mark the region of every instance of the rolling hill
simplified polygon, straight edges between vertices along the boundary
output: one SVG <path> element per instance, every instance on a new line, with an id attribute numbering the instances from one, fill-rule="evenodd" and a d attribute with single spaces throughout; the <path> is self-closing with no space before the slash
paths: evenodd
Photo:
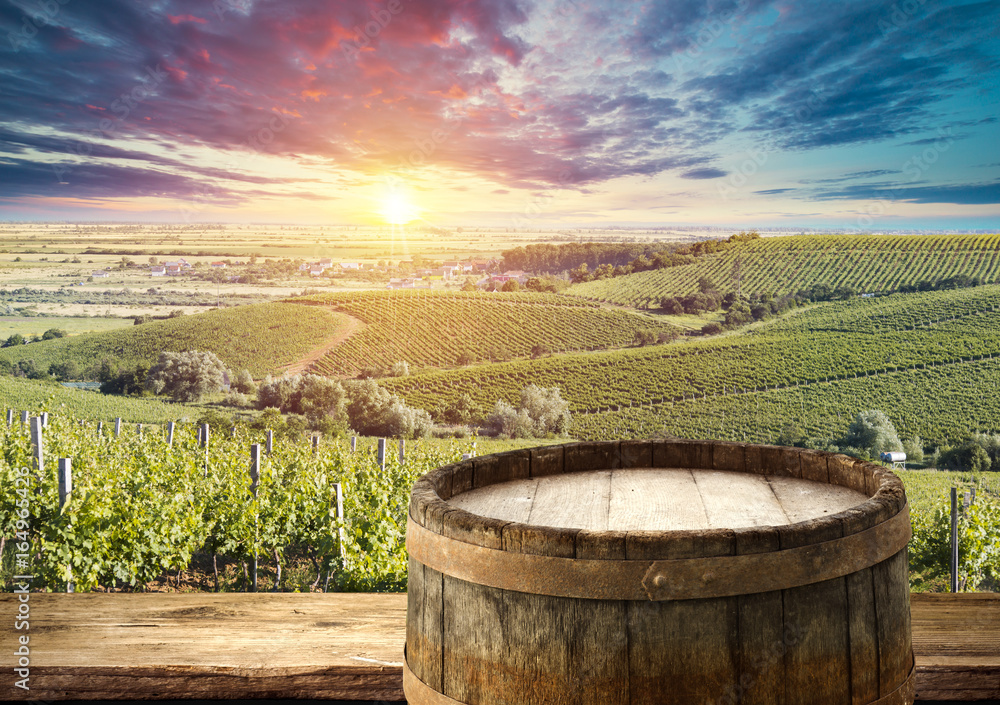
<path id="1" fill-rule="evenodd" d="M 641 308 L 656 307 L 662 297 L 686 295 L 695 291 L 700 277 L 708 277 L 722 293 L 735 290 L 734 268 L 741 270 L 740 284 L 743 293 L 770 292 L 779 295 L 796 292 L 822 283 L 832 288 L 846 287 L 858 292 L 894 292 L 907 285 L 914 286 L 927 281 L 935 282 L 962 274 L 989 284 L 1000 280 L 1000 235 L 811 235 L 759 239 L 732 245 L 721 252 L 700 257 L 695 263 L 576 284 L 565 293 L 593 300 Z"/>
<path id="2" fill-rule="evenodd" d="M 1000 372 L 1000 336 L 983 333 L 1000 329 L 1000 286 L 990 285 L 971 289 L 894 295 L 819 304 L 725 337 L 611 352 L 555 356 L 543 359 L 486 365 L 469 370 L 443 371 L 388 381 L 387 385 L 411 403 L 428 409 L 445 408 L 467 393 L 485 412 L 500 398 L 516 403 L 521 389 L 529 383 L 560 387 L 575 414 L 574 433 L 585 438 L 639 436 L 671 429 L 675 435 L 687 435 L 771 441 L 789 420 L 799 419 L 809 432 L 829 434 L 863 408 L 882 408 L 909 432 L 938 442 L 959 437 L 971 428 L 1000 429 L 1000 407 L 986 391 Z M 769 399 L 774 399 L 770 411 L 755 409 Z M 954 407 L 946 413 L 941 406 L 946 401 Z"/>
<path id="3" fill-rule="evenodd" d="M 86 334 L 0 349 L 0 361 L 34 360 L 37 367 L 45 369 L 51 364 L 72 361 L 83 371 L 106 359 L 128 366 L 139 364 L 150 365 L 162 351 L 206 350 L 214 352 L 233 370 L 247 369 L 256 377 L 278 372 L 322 344 L 346 324 L 346 317 L 325 309 L 286 303 L 265 303 L 212 311 L 105 332 Z"/>
<path id="4" fill-rule="evenodd" d="M 531 357 L 534 346 L 543 346 L 553 352 L 589 351 L 620 348 L 633 345 L 637 331 L 671 334 L 676 329 L 667 323 L 630 312 L 606 308 L 574 298 L 551 294 L 523 293 L 448 292 L 428 290 L 399 290 L 342 294 L 328 294 L 295 298 L 288 301 L 326 307 L 360 320 L 364 325 L 359 332 L 329 352 L 312 366 L 312 371 L 332 376 L 352 376 L 362 369 L 374 366 L 387 367 L 400 360 L 416 368 L 441 367 Z"/>

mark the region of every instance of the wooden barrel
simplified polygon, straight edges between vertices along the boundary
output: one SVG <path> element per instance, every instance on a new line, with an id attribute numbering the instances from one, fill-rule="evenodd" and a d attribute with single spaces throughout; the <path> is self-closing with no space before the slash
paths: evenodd
<path id="1" fill-rule="evenodd" d="M 407 534 L 409 573 L 404 689 L 410 705 L 662 704 L 675 705 L 909 705 L 914 699 L 906 546 L 911 533 L 903 484 L 888 469 L 841 455 L 810 450 L 706 441 L 623 441 L 567 444 L 485 456 L 446 466 L 419 478 L 412 491 Z"/>

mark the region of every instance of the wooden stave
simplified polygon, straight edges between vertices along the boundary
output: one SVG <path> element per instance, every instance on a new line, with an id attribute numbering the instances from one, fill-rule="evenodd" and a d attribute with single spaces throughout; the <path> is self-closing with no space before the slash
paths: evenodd
<path id="1" fill-rule="evenodd" d="M 835 539 L 862 531 L 890 518 L 905 507 L 905 493 L 899 480 L 883 467 L 831 453 L 714 442 L 708 451 L 685 444 L 657 450 L 655 442 L 612 442 L 601 444 L 575 444 L 502 454 L 489 460 L 466 461 L 431 472 L 415 486 L 410 515 L 430 529 L 457 540 L 511 552 L 562 557 L 613 560 L 648 557 L 655 560 L 715 555 L 740 555 L 775 551 Z M 778 458 L 788 475 L 858 487 L 862 481 L 869 500 L 840 514 L 781 527 L 679 532 L 597 532 L 531 526 L 482 517 L 448 505 L 444 498 L 495 481 L 557 473 L 561 455 L 562 472 L 589 470 L 617 444 L 619 460 L 630 463 L 648 459 L 651 465 L 679 460 L 710 462 L 714 469 L 741 471 L 739 447 L 743 448 L 742 471 L 758 470 Z M 757 673 L 758 693 L 743 693 L 740 702 L 797 705 L 841 702 L 852 705 L 913 703 L 905 688 L 913 668 L 908 629 L 886 634 L 870 633 L 872 613 L 890 610 L 900 619 L 909 619 L 906 549 L 882 563 L 817 585 L 749 595 L 676 602 L 673 607 L 650 607 L 622 600 L 585 600 L 594 609 L 625 616 L 625 631 L 640 627 L 646 620 L 628 616 L 651 610 L 675 614 L 651 630 L 652 643 L 676 657 L 682 650 L 663 648 L 664 628 L 720 616 L 728 634 L 735 631 L 758 641 L 784 629 L 775 623 L 775 608 L 788 602 L 812 617 L 820 607 L 827 610 L 827 624 L 839 628 L 841 636 L 833 653 L 824 652 L 828 637 L 797 651 L 790 649 L 783 657 L 780 679 L 773 668 Z M 553 681 L 495 661 L 497 654 L 456 654 L 470 641 L 487 634 L 484 644 L 492 645 L 505 634 L 502 626 L 479 624 L 456 635 L 441 615 L 440 642 L 427 661 L 407 657 L 416 678 L 456 702 L 525 705 L 530 702 L 685 703 L 704 696 L 704 679 L 689 679 L 665 700 L 661 685 L 691 674 L 692 664 L 705 662 L 705 653 L 693 662 L 673 663 L 670 658 L 654 673 L 632 673 L 622 681 L 620 670 L 603 685 L 588 681 L 596 699 L 564 700 L 566 682 L 580 683 L 580 676 L 566 672 Z M 423 581 L 428 572 L 445 614 L 481 609 L 483 605 L 544 604 L 558 612 L 587 610 L 578 599 L 516 593 L 466 582 L 423 567 L 414 579 Z M 737 683 L 752 660 L 753 645 L 731 643 L 727 664 L 729 681 Z M 784 673 L 803 674 L 803 670 L 788 669 L 789 654 L 798 654 L 800 661 L 826 663 L 826 688 L 808 677 L 787 679 Z M 507 645 L 507 653 L 518 652 L 523 663 L 550 658 L 548 652 L 529 653 L 524 644 Z M 584 664 L 605 657 L 611 635 L 604 636 L 597 653 L 582 656 Z M 471 682 L 461 675 L 498 670 L 505 678 L 474 677 Z M 883 574 L 882 607 L 877 605 L 874 575 Z M 783 693 L 764 686 L 769 681 L 783 684 Z M 708 662 L 722 658 L 725 647 L 710 654 Z M 538 614 L 533 620 L 518 619 L 536 630 Z M 630 685 L 626 694 L 616 691 L 624 681 Z M 549 682 L 552 692 L 538 693 Z M 592 614 L 581 621 L 595 623 Z M 877 684 L 869 675 L 878 672 Z"/>

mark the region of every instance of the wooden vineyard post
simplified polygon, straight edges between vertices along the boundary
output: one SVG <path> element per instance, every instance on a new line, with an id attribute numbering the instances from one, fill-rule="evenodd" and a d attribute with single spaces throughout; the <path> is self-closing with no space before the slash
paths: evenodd
<path id="1" fill-rule="evenodd" d="M 312 452 L 314 455 L 318 453 L 318 445 L 319 439 L 318 435 L 312 435 Z"/>
<path id="2" fill-rule="evenodd" d="M 136 429 L 138 438 L 142 438 L 143 432 L 143 424 L 141 423 L 137 423 Z"/>
<path id="3" fill-rule="evenodd" d="M 338 525 L 338 549 L 340 560 L 340 564 L 342 568 L 346 566 L 346 553 L 344 545 L 345 535 L 345 530 L 343 526 L 344 513 L 342 487 L 340 483 L 334 483 L 333 488 L 335 496 L 335 514 Z M 332 572 L 332 568 L 328 568 L 325 578 L 323 591 L 327 593 Z"/>
<path id="4" fill-rule="evenodd" d="M 116 437 L 120 436 L 121 431 L 122 419 L 119 417 L 115 419 L 115 435 Z"/>
<path id="5" fill-rule="evenodd" d="M 42 430 L 43 426 L 41 417 L 32 417 L 30 427 L 31 441 L 33 449 L 34 468 L 39 478 L 43 477 L 44 467 L 43 432 Z"/>
<path id="6" fill-rule="evenodd" d="M 399 463 L 402 467 L 405 461 L 405 439 L 400 438 L 399 441 Z"/>
<path id="7" fill-rule="evenodd" d="M 377 454 L 377 462 L 380 467 L 383 471 L 385 467 L 386 447 L 386 440 L 383 438 L 378 439 Z"/>
<path id="8" fill-rule="evenodd" d="M 42 412 L 41 416 L 42 422 L 42 426 L 46 428 L 49 424 L 49 413 L 47 412 Z"/>
<path id="9" fill-rule="evenodd" d="M 208 461 L 209 445 L 210 427 L 207 423 L 202 425 L 200 434 L 201 446 L 205 449 L 205 453 L 204 476 L 207 477 L 208 473 Z"/>
<path id="10" fill-rule="evenodd" d="M 14 409 L 7 409 L 7 426 L 9 427 L 13 425 L 14 417 Z"/>
<path id="11" fill-rule="evenodd" d="M 273 430 L 268 429 L 266 439 L 266 451 L 268 456 L 272 455 L 273 449 Z"/>
<path id="12" fill-rule="evenodd" d="M 22 429 L 28 422 L 29 416 L 29 412 L 25 410 L 21 412 L 21 421 Z"/>
<path id="13" fill-rule="evenodd" d="M 168 448 L 172 448 L 175 426 L 175 422 L 171 421 L 167 423 L 167 444 Z"/>
<path id="14" fill-rule="evenodd" d="M 103 421 L 99 421 L 98 424 L 97 429 L 97 433 L 98 437 L 102 437 L 103 435 Z"/>
<path id="15" fill-rule="evenodd" d="M 250 491 L 252 496 L 256 498 L 259 484 L 260 472 L 261 447 L 260 444 L 252 444 L 250 452 L 250 474 L 251 482 Z M 258 568 L 258 557 L 255 551 L 252 562 L 251 585 L 251 592 L 257 592 Z M 258 517 L 255 510 L 255 535 L 256 533 Z"/>
<path id="16" fill-rule="evenodd" d="M 951 490 L 951 515 L 950 546 L 951 550 L 950 555 L 951 593 L 958 593 L 958 560 L 959 556 L 958 545 L 958 513 L 957 488 L 953 487 Z"/>
<path id="17" fill-rule="evenodd" d="M 58 461 L 58 481 L 59 503 L 60 511 L 64 507 L 72 490 L 72 462 L 70 458 L 60 458 Z M 70 577 L 66 584 L 66 593 L 74 593 L 74 584 L 70 573 Z"/>
<path id="18" fill-rule="evenodd" d="M 237 426 L 233 425 L 230 430 L 230 438 L 235 438 L 236 436 Z"/>
<path id="19" fill-rule="evenodd" d="M 357 442 L 357 438 L 358 437 L 354 436 L 351 439 L 351 453 L 356 452 Z"/>

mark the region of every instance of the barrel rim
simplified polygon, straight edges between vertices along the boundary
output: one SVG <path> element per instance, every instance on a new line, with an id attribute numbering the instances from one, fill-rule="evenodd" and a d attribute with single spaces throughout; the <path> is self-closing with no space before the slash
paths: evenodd
<path id="1" fill-rule="evenodd" d="M 837 453 L 807 449 L 713 441 L 674 439 L 663 441 L 602 441 L 570 443 L 492 454 L 446 465 L 420 477 L 413 486 L 409 513 L 414 523 L 465 543 L 517 553 L 570 558 L 619 559 L 630 558 L 663 559 L 733 555 L 770 552 L 819 543 L 859 533 L 888 520 L 904 509 L 907 499 L 902 481 L 886 467 Z M 786 525 L 741 528 L 647 531 L 595 531 L 519 523 L 478 515 L 450 504 L 447 500 L 466 491 L 503 482 L 555 474 L 645 467 L 688 467 L 698 469 L 779 474 L 825 482 L 861 491 L 869 497 L 866 501 L 836 514 Z M 694 465 L 664 463 L 684 459 Z"/>

